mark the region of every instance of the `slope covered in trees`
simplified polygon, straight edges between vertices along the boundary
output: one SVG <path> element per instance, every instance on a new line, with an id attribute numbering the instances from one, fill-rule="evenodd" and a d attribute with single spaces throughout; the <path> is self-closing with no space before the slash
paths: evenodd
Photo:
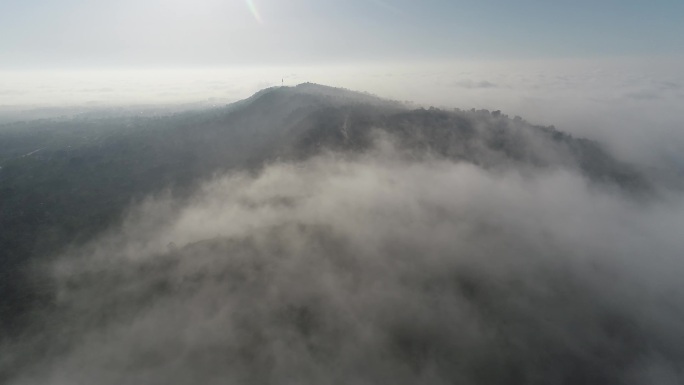
<path id="1" fill-rule="evenodd" d="M 80 244 L 120 222 L 128 207 L 150 195 L 166 192 L 181 198 L 192 192 L 198 184 L 214 175 L 237 169 L 257 171 L 262 165 L 277 160 L 302 160 L 328 150 L 351 154 L 372 151 L 380 137 L 387 139 L 409 156 L 442 158 L 474 164 L 491 170 L 516 168 L 522 171 L 565 168 L 578 170 L 597 184 L 616 187 L 630 194 L 644 195 L 649 189 L 648 181 L 634 168 L 614 158 L 596 142 L 576 138 L 549 127 L 533 126 L 519 118 L 511 119 L 499 112 L 428 109 L 409 109 L 400 103 L 384 100 L 362 93 L 311 84 L 303 86 L 266 89 L 243 101 L 220 108 L 155 117 L 71 118 L 22 122 L 0 126 L 0 244 L 3 278 L 0 283 L 0 311 L 3 329 L 20 325 L 20 317 L 37 302 L 50 299 L 41 297 L 40 283 L 26 281 L 22 273 L 36 259 L 58 254 L 67 247 Z"/>

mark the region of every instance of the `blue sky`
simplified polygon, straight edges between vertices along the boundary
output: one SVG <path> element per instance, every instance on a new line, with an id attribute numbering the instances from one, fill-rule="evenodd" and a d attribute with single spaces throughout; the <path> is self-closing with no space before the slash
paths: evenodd
<path id="1" fill-rule="evenodd" d="M 448 59 L 507 59 L 684 56 L 684 1 L 659 0 L 653 1 L 610 0 L 596 1 L 552 1 L 530 0 L 511 1 L 377 0 L 124 0 L 113 2 L 82 0 L 3 0 L 0 4 L 0 68 L 79 68 L 206 67 L 385 61 L 400 60 L 424 61 Z"/>

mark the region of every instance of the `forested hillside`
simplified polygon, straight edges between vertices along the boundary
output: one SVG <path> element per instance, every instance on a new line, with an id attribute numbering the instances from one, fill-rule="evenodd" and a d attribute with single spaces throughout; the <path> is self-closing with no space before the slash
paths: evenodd
<path id="1" fill-rule="evenodd" d="M 517 117 L 512 119 L 500 112 L 429 109 L 412 110 L 397 102 L 387 101 L 365 94 L 311 84 L 296 87 L 266 89 L 243 101 L 224 107 L 157 117 L 88 117 L 20 122 L 0 126 L 0 244 L 3 278 L 0 284 L 0 301 L 3 328 L 20 325 L 17 317 L 33 306 L 34 301 L 50 301 L 41 296 L 40 282 L 27 282 L 22 272 L 37 258 L 48 258 L 58 254 L 68 246 L 81 244 L 120 222 L 128 207 L 152 194 L 168 193 L 180 198 L 194 191 L 198 183 L 216 174 L 236 169 L 257 171 L 263 164 L 277 160 L 302 160 L 325 151 L 360 153 L 373 150 L 380 132 L 410 156 L 423 157 L 427 156 L 474 164 L 487 169 L 578 169 L 596 183 L 619 188 L 630 194 L 642 194 L 650 189 L 646 179 L 634 168 L 614 158 L 593 141 L 575 138 L 551 127 L 534 126 Z"/>

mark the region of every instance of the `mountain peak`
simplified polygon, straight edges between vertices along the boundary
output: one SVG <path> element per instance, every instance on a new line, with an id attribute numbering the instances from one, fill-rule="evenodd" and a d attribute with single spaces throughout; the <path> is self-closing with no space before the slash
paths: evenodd
<path id="1" fill-rule="evenodd" d="M 359 92 L 344 88 L 329 86 L 310 82 L 306 82 L 293 86 L 279 86 L 266 88 L 257 92 L 249 98 L 230 105 L 233 106 L 241 106 L 265 99 L 271 100 L 274 98 L 284 97 L 289 98 L 301 98 L 314 99 L 319 103 L 327 104 L 333 106 L 353 105 L 364 104 L 377 107 L 393 108 L 394 109 L 406 107 L 400 102 L 382 98 L 366 92 Z"/>

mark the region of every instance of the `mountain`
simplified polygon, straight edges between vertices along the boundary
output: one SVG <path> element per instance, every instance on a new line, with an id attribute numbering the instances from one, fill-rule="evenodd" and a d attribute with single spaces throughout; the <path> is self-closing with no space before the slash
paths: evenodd
<path id="1" fill-rule="evenodd" d="M 677 337 L 684 335 L 681 294 L 681 205 L 660 200 L 658 180 L 638 167 L 618 159 L 597 142 L 507 116 L 500 111 L 418 108 L 358 92 L 312 84 L 264 89 L 247 99 L 223 107 L 157 116 L 83 115 L 0 125 L 0 383 L 208 383 L 320 383 L 633 384 L 678 383 L 684 348 Z"/>
<path id="2" fill-rule="evenodd" d="M 118 223 L 130 205 L 150 195 L 169 191 L 176 197 L 189 196 L 199 183 L 217 174 L 239 169 L 257 170 L 264 164 L 278 160 L 298 161 L 328 151 L 356 154 L 372 151 L 379 137 L 385 136 L 406 156 L 438 158 L 469 163 L 491 170 L 578 170 L 597 185 L 612 186 L 635 196 L 649 192 L 649 182 L 637 169 L 613 157 L 597 142 L 572 136 L 550 127 L 532 125 L 517 117 L 512 119 L 498 111 L 472 110 L 410 109 L 404 104 L 349 90 L 307 83 L 294 87 L 278 87 L 262 90 L 250 98 L 224 107 L 157 117 L 127 117 L 48 119 L 0 125 L 0 245 L 3 276 L 0 285 L 0 307 L 3 328 L 18 324 L 13 315 L 32 306 L 31 292 L 26 290 L 21 271 L 34 259 L 57 254 L 68 246 L 80 244 Z"/>

